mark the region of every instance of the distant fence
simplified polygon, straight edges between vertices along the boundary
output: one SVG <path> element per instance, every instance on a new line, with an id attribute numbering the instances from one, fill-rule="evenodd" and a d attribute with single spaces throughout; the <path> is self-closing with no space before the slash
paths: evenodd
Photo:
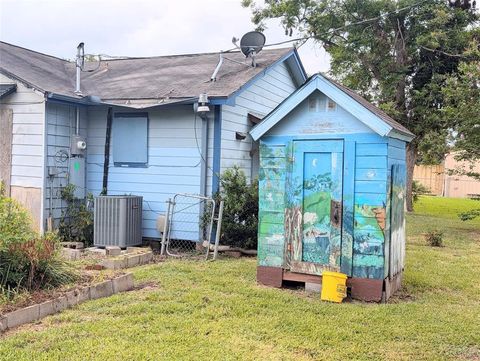
<path id="1" fill-rule="evenodd" d="M 423 165 L 415 166 L 414 170 L 413 179 L 426 187 L 433 195 L 457 198 L 472 198 L 476 195 L 480 195 L 480 181 L 474 179 L 470 177 L 458 175 L 449 175 L 448 170 L 464 166 L 464 163 L 456 161 L 453 155 L 449 153 L 446 157 L 444 162 L 439 165 Z M 480 172 L 480 165 L 478 165 L 473 169 Z"/>

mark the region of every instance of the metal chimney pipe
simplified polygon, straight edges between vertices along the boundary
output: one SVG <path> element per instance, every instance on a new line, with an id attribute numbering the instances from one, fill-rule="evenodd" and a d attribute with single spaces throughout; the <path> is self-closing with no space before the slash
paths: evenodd
<path id="1" fill-rule="evenodd" d="M 76 67 L 76 80 L 75 93 L 80 94 L 81 94 L 80 82 L 81 72 L 81 68 L 83 65 L 84 47 L 84 43 L 82 42 L 77 46 Z"/>

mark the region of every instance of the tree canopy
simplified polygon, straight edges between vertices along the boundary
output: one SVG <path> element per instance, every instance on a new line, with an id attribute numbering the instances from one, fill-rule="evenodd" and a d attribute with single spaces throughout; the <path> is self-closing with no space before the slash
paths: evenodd
<path id="1" fill-rule="evenodd" d="M 473 61 L 476 54 L 464 54 L 471 41 L 469 30 L 478 26 L 478 17 L 468 0 L 447 1 L 443 0 L 333 0 L 327 1 L 305 0 L 266 0 L 262 6 L 251 0 L 244 0 L 242 5 L 251 8 L 254 22 L 262 31 L 268 19 L 279 18 L 288 35 L 299 34 L 301 39 L 313 39 L 324 47 L 331 57 L 331 75 L 344 84 L 352 88 L 381 108 L 415 134 L 417 138 L 408 146 L 407 159 L 408 178 L 407 193 L 407 207 L 411 209 L 411 188 L 413 169 L 416 162 L 435 163 L 442 159 L 447 149 L 447 138 L 449 134 L 449 125 L 442 111 L 446 95 L 442 90 L 447 80 L 458 72 L 459 64 Z"/>

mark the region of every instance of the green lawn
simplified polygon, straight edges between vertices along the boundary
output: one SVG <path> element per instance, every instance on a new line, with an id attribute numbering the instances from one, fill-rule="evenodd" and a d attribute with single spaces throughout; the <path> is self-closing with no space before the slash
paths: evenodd
<path id="1" fill-rule="evenodd" d="M 134 269 L 137 283 L 150 282 L 147 288 L 85 303 L 73 309 L 10 332 L 0 340 L 0 360 L 255 360 L 462 360 L 480 360 L 480 225 L 478 221 L 463 222 L 450 214 L 452 208 L 464 210 L 468 202 L 428 197 L 422 197 L 417 207 L 418 214 L 408 216 L 407 264 L 404 290 L 387 305 L 359 303 L 332 304 L 321 302 L 318 296 L 307 296 L 301 291 L 275 289 L 257 286 L 255 280 L 255 259 L 225 259 L 217 262 L 169 261 L 159 264 Z M 445 233 L 445 248 L 426 247 L 421 234 L 431 228 L 443 229 Z"/>

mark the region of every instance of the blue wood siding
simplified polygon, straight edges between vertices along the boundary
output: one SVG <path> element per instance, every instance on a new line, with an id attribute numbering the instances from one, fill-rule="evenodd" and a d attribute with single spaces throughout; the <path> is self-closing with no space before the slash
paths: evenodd
<path id="1" fill-rule="evenodd" d="M 221 172 L 235 165 L 239 166 L 245 173 L 249 179 L 252 177 L 252 156 L 250 152 L 252 149 L 252 140 L 249 135 L 245 140 L 236 140 L 235 135 L 236 132 L 248 133 L 252 126 L 249 122 L 247 116 L 249 112 L 266 115 L 298 88 L 297 87 L 294 80 L 290 74 L 287 64 L 283 62 L 267 70 L 264 75 L 235 96 L 235 105 L 222 105 L 221 148 L 221 163 L 220 170 Z M 257 152 L 253 157 L 259 157 Z M 209 185 L 211 183 L 210 176 L 209 178 Z M 213 151 L 209 150 L 209 155 Z"/>
<path id="2" fill-rule="evenodd" d="M 110 156 L 108 194 L 132 194 L 144 196 L 143 213 L 143 236 L 158 238 L 159 234 L 156 229 L 156 220 L 159 213 L 166 212 L 165 201 L 177 193 L 200 193 L 201 159 L 195 138 L 194 115 L 191 105 L 155 109 L 148 112 L 149 121 L 148 134 L 148 167 L 141 168 L 115 167 Z M 95 195 L 100 193 L 102 188 L 104 153 L 107 107 L 90 107 L 88 114 L 88 138 L 87 175 L 87 189 Z M 187 239 L 196 239 L 198 232 L 189 231 L 180 235 Z M 197 119 L 196 130 L 199 145 L 201 142 L 201 119 Z M 115 144 L 115 139 L 112 139 L 111 154 L 114 146 L 121 146 L 128 147 L 128 144 Z M 124 113 L 125 109 L 118 108 L 113 110 Z"/>

